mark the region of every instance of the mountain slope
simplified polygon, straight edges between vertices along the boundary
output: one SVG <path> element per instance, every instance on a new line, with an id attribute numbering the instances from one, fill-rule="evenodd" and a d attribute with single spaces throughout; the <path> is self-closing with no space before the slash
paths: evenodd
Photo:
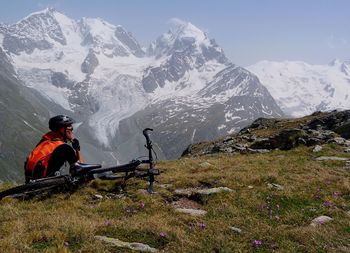
<path id="1" fill-rule="evenodd" d="M 28 101 L 27 97 L 32 95 L 30 90 L 20 84 L 19 80 L 15 78 L 15 73 L 2 49 L 0 47 L 0 130 L 0 180 L 13 181 L 23 177 L 23 165 L 28 152 L 33 148 L 40 138 L 45 128 L 44 120 L 48 113 L 43 106 L 34 108 L 33 101 Z"/>
<path id="2" fill-rule="evenodd" d="M 315 111 L 327 111 L 337 109 L 350 109 L 350 61 L 341 62 L 336 60 L 328 65 L 312 65 L 302 62 L 275 62 L 263 61 L 246 68 L 257 75 L 262 83 L 269 91 L 283 111 L 287 114 L 293 116 L 301 116 L 309 114 Z"/>

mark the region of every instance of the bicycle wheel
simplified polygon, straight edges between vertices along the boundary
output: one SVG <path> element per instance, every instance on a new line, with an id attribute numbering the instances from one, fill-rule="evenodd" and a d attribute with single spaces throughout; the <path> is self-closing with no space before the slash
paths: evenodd
<path id="1" fill-rule="evenodd" d="M 27 184 L 17 186 L 9 189 L 2 192 L 0 192 L 0 200 L 5 197 L 8 196 L 23 194 L 30 194 L 31 192 L 36 193 L 34 192 L 44 191 L 46 187 L 48 189 L 55 188 L 59 186 L 67 184 L 69 182 L 65 176 L 57 176 L 59 177 L 49 178 L 45 178 L 34 181 Z"/>

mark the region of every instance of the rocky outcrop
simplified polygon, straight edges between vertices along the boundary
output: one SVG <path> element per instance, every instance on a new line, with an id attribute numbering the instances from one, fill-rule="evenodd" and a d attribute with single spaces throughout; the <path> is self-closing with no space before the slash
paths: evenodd
<path id="1" fill-rule="evenodd" d="M 296 119 L 272 119 L 260 118 L 256 120 L 249 126 L 244 128 L 237 134 L 231 135 L 219 140 L 212 142 L 191 145 L 183 152 L 182 156 L 208 154 L 221 152 L 228 153 L 264 153 L 274 149 L 289 150 L 300 145 L 312 146 L 332 143 L 343 146 L 345 152 L 350 145 L 350 141 L 345 139 L 350 136 L 350 110 L 345 111 L 334 111 L 325 113 L 317 112 L 307 117 Z"/>
<path id="2" fill-rule="evenodd" d="M 334 111 L 328 114 L 316 113 L 315 114 L 319 114 L 320 116 L 311 121 L 307 126 L 308 128 L 316 130 L 329 130 L 333 131 L 337 133 L 344 138 L 349 139 L 350 137 L 350 110 L 347 110 L 343 111 Z"/>
<path id="3" fill-rule="evenodd" d="M 90 49 L 89 53 L 85 59 L 81 66 L 81 71 L 84 73 L 88 74 L 92 74 L 99 63 L 98 59 L 94 53 L 93 50 Z"/>

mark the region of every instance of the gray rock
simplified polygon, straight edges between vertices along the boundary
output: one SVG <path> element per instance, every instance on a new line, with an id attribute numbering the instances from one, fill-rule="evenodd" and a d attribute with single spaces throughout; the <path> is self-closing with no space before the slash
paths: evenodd
<path id="1" fill-rule="evenodd" d="M 319 152 L 322 150 L 322 146 L 318 145 L 316 145 L 313 150 L 314 153 Z"/>
<path id="2" fill-rule="evenodd" d="M 247 146 L 242 144 L 237 144 L 233 146 L 233 148 L 241 152 L 243 152 L 247 150 Z"/>
<path id="3" fill-rule="evenodd" d="M 103 199 L 103 196 L 99 194 L 94 194 L 96 195 L 93 195 L 95 199 Z"/>
<path id="4" fill-rule="evenodd" d="M 350 148 L 346 148 L 344 151 L 344 152 L 349 153 L 350 153 Z"/>
<path id="5" fill-rule="evenodd" d="M 310 225 L 314 227 L 319 226 L 317 225 L 321 225 L 325 223 L 329 222 L 333 220 L 334 219 L 328 216 L 320 216 L 312 220 L 311 224 Z"/>
<path id="6" fill-rule="evenodd" d="M 325 161 L 329 160 L 336 161 L 348 161 L 349 159 L 350 158 L 341 157 L 337 157 L 333 156 L 333 157 L 322 156 L 315 159 L 318 161 Z"/>
<path id="7" fill-rule="evenodd" d="M 93 50 L 91 48 L 90 50 L 84 61 L 81 66 L 81 71 L 84 73 L 88 74 L 92 74 L 99 63 L 98 59 L 95 54 Z"/>
<path id="8" fill-rule="evenodd" d="M 69 79 L 64 73 L 58 72 L 52 72 L 51 79 L 52 84 L 57 87 L 64 88 L 72 88 L 74 82 L 70 80 Z"/>
<path id="9" fill-rule="evenodd" d="M 212 166 L 212 164 L 209 164 L 211 163 L 205 161 L 205 162 L 200 163 L 199 166 L 202 167 L 206 168 Z"/>
<path id="10" fill-rule="evenodd" d="M 234 227 L 230 227 L 231 230 L 239 234 L 243 233 L 241 232 L 243 231 L 239 228 Z"/>
<path id="11" fill-rule="evenodd" d="M 189 197 L 194 193 L 196 189 L 192 188 L 189 188 L 185 189 L 176 189 L 174 192 L 176 195 Z"/>
<path id="12" fill-rule="evenodd" d="M 227 187 L 217 187 L 217 188 L 199 189 L 191 188 L 181 189 L 177 189 L 173 192 L 177 195 L 179 195 L 189 197 L 196 194 L 205 195 L 209 195 L 222 192 L 233 192 L 233 190 Z"/>
<path id="13" fill-rule="evenodd" d="M 227 187 L 219 187 L 215 188 L 205 189 L 198 190 L 194 193 L 205 195 L 209 195 L 222 192 L 233 192 L 233 190 Z"/>
<path id="14" fill-rule="evenodd" d="M 271 151 L 267 149 L 257 149 L 247 148 L 247 151 L 250 153 L 258 153 L 262 154 L 264 153 L 268 153 Z"/>
<path id="15" fill-rule="evenodd" d="M 272 183 L 268 183 L 267 186 L 269 189 L 273 189 L 282 190 L 284 189 L 284 187 L 278 184 Z"/>
<path id="16" fill-rule="evenodd" d="M 188 214 L 194 216 L 204 216 L 207 212 L 208 211 L 197 209 L 181 208 L 176 208 L 175 211 Z"/>
<path id="17" fill-rule="evenodd" d="M 125 248 L 137 251 L 146 252 L 158 252 L 158 250 L 149 246 L 149 245 L 141 243 L 133 242 L 135 243 L 125 242 L 118 239 L 112 238 L 111 238 L 104 236 L 95 236 L 96 239 L 100 240 L 113 245 L 114 246 L 120 248 Z"/>
<path id="18" fill-rule="evenodd" d="M 346 140 L 344 144 L 346 147 L 350 147 L 350 140 Z"/>
<path id="19" fill-rule="evenodd" d="M 335 143 L 339 145 L 344 145 L 346 140 L 344 138 L 340 137 L 336 137 L 334 138 L 329 140 L 328 143 Z"/>
<path id="20" fill-rule="evenodd" d="M 117 26 L 115 30 L 115 36 L 126 46 L 130 49 L 135 56 L 140 57 L 144 56 L 145 54 L 141 47 L 134 37 L 133 37 L 131 33 L 126 31 L 120 26 Z"/>

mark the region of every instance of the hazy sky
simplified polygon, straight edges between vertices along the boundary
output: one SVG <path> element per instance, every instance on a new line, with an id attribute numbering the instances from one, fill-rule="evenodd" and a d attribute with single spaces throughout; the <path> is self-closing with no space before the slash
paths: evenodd
<path id="1" fill-rule="evenodd" d="M 299 60 L 317 64 L 326 64 L 336 57 L 341 60 L 350 59 L 350 0 L 218 0 L 126 0 L 122 1 L 114 0 L 43 0 L 39 1 L 29 0 L 2 0 L 0 4 L 0 22 L 12 24 L 31 13 L 48 7 L 52 7 L 70 17 L 77 20 L 83 17 L 99 17 L 115 25 L 122 25 L 126 30 L 130 31 L 142 46 L 146 46 L 171 27 L 169 20 L 177 18 L 190 22 L 208 33 L 210 38 L 214 38 L 233 62 L 242 66 L 247 66 L 261 60 Z"/>

